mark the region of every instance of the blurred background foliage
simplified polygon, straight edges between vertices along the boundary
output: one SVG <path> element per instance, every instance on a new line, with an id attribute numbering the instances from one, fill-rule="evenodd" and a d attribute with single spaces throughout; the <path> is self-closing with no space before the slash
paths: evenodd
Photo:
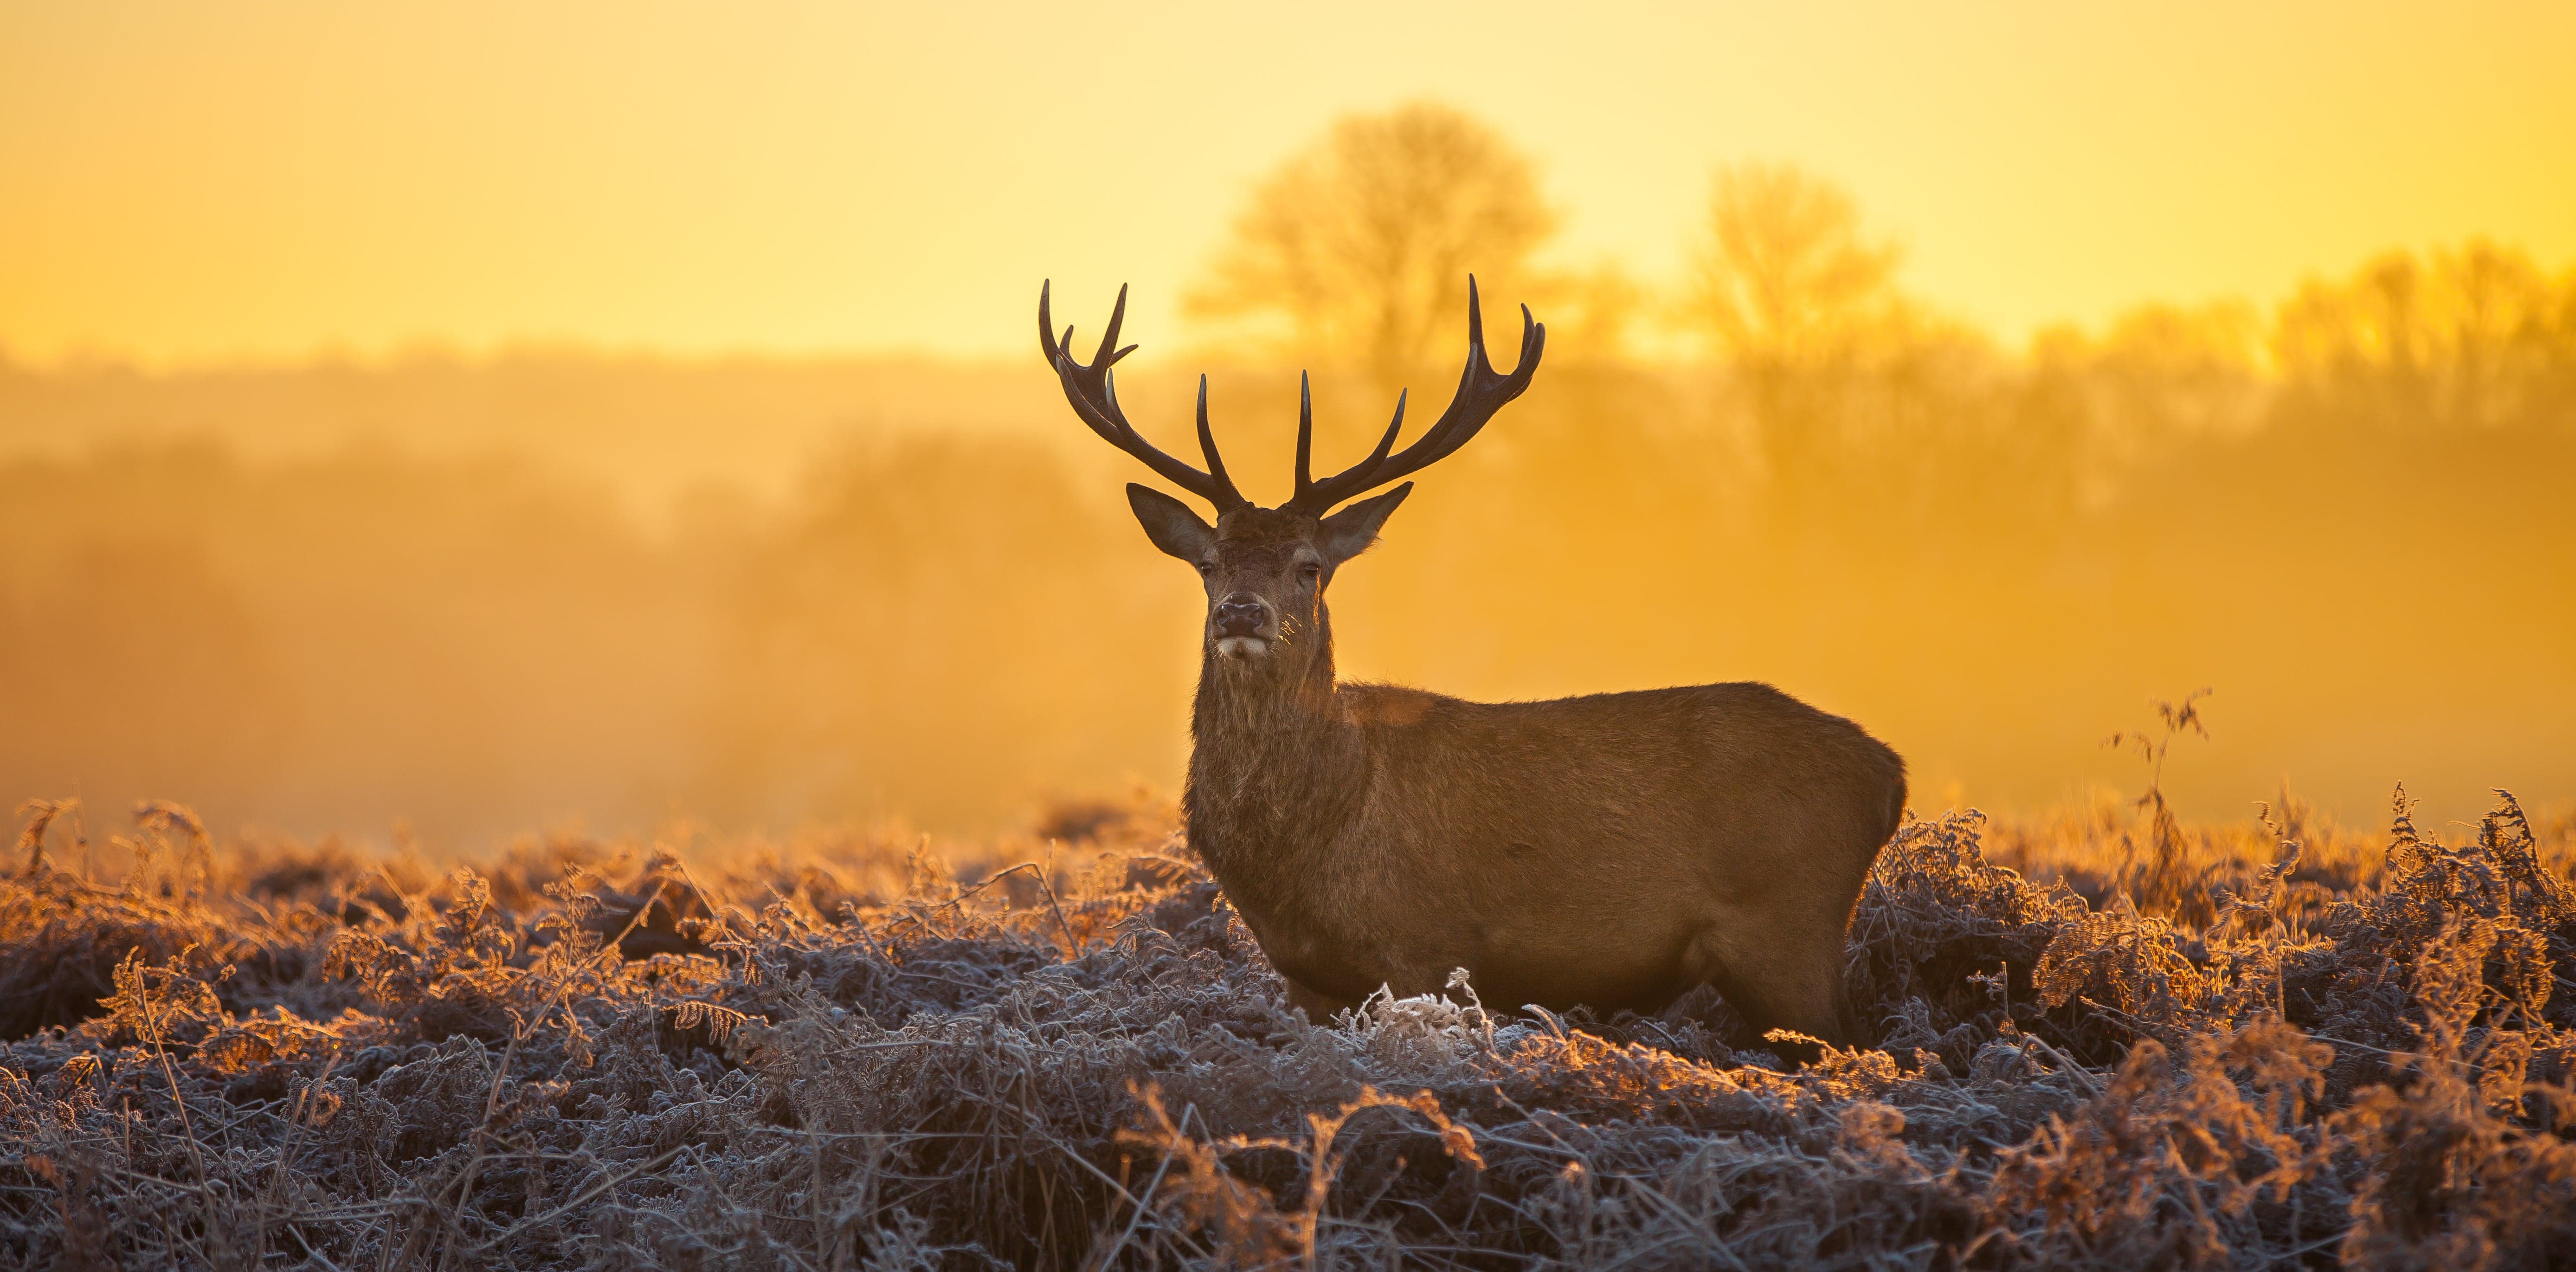
<path id="1" fill-rule="evenodd" d="M 1133 419 L 1168 447 L 1184 445 L 1196 373 L 1205 367 L 1230 465 L 1257 500 L 1285 496 L 1298 370 L 1315 372 L 1320 466 L 1349 462 L 1409 387 L 1417 428 L 1444 407 L 1463 352 L 1466 273 L 1476 272 L 1504 355 L 1520 302 L 1550 325 L 1547 365 L 1529 395 L 1435 473 L 1335 594 L 1346 672 L 1492 698 L 1758 677 L 1869 725 L 1913 760 L 1917 807 L 2041 805 L 2136 776 L 2098 741 L 2161 697 L 2212 684 L 2212 741 L 2177 751 L 2165 786 L 2195 814 L 2233 816 L 2286 781 L 2330 809 L 2367 817 L 2400 779 L 2439 817 L 2474 815 L 2497 785 L 2544 804 L 2576 795 L 2576 274 L 2484 240 L 2386 253 L 2275 301 L 2148 305 L 2097 331 L 2058 327 L 2011 349 L 1903 288 L 1901 251 L 1830 178 L 1779 163 L 1717 169 L 1683 278 L 1649 279 L 1551 254 L 1562 213 L 1508 137 L 1448 107 L 1420 104 L 1343 119 L 1256 184 L 1186 304 L 1187 331 L 1150 331 L 1121 388 Z M 145 373 L 112 364 L 0 367 L 0 785 L 21 794 L 186 798 L 219 822 L 469 839 L 536 823 L 628 828 L 684 809 L 740 826 L 899 818 L 960 832 L 1016 823 L 1052 792 L 1179 781 L 1199 594 L 1133 530 L 1118 489 L 1143 473 L 1078 428 L 1034 353 L 1010 365 L 822 358 L 662 359 L 532 347 L 502 354 Z M 1111 298 L 1058 293 L 1058 318 L 1094 331 Z"/>

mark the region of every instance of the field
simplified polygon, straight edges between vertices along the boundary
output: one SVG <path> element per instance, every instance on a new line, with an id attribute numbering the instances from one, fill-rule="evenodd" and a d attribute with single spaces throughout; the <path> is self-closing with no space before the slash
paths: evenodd
<path id="1" fill-rule="evenodd" d="M 1174 831 L 1169 809 L 1142 799 L 1059 805 L 1029 831 L 977 844 L 819 832 L 790 842 L 723 841 L 681 825 L 648 842 L 525 837 L 503 856 L 449 869 L 324 842 L 215 841 L 184 807 L 145 805 L 130 833 L 92 844 L 72 811 L 33 804 L 0 910 L 0 1263 L 25 1267 L 1777 1267 L 2545 1266 L 2576 1251 L 2576 1003 L 2560 992 L 2576 969 L 2576 822 L 2527 817 L 2510 796 L 2460 834 L 2417 828 L 2402 794 L 2384 831 L 2343 829 L 2290 800 L 2245 825 L 2177 824 L 2158 799 L 1996 824 L 1971 811 L 1909 820 L 1879 862 L 1855 916 L 1845 975 L 1880 1044 L 1788 1067 L 1705 989 L 1656 1019 L 1489 1014 L 1461 984 L 1444 1000 L 1379 1001 L 1330 1028 L 1285 1011 L 1280 983 Z"/>

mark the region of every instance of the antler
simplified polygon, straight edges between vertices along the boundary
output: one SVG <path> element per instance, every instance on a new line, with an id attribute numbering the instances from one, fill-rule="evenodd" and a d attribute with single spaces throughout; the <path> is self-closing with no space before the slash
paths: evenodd
<path id="1" fill-rule="evenodd" d="M 1229 479 L 1216 446 L 1208 418 L 1206 377 L 1200 379 L 1197 407 L 1197 432 L 1209 470 L 1202 472 L 1150 445 L 1127 421 L 1116 399 L 1110 367 L 1137 346 L 1115 346 L 1125 310 L 1126 288 L 1123 284 L 1102 340 L 1091 364 L 1075 363 L 1069 351 L 1074 328 L 1067 326 L 1060 343 L 1053 331 L 1050 308 L 1051 279 L 1042 286 L 1038 321 L 1042 352 L 1058 374 L 1069 402 L 1083 422 L 1102 438 L 1146 464 L 1165 479 L 1211 502 L 1220 514 L 1250 505 Z"/>
<path id="2" fill-rule="evenodd" d="M 1527 388 L 1543 353 L 1545 331 L 1523 304 L 1524 329 L 1518 361 L 1509 375 L 1496 373 L 1487 357 L 1482 332 L 1480 297 L 1471 274 L 1469 306 L 1469 351 L 1459 388 L 1446 412 L 1424 433 L 1401 452 L 1389 454 L 1402 426 L 1406 397 L 1400 394 L 1392 423 L 1372 453 L 1358 464 L 1319 482 L 1310 479 L 1311 400 L 1301 375 L 1301 405 L 1296 459 L 1296 492 L 1282 507 L 1320 516 L 1337 504 L 1419 470 L 1457 450 L 1480 431 L 1493 415 Z"/>

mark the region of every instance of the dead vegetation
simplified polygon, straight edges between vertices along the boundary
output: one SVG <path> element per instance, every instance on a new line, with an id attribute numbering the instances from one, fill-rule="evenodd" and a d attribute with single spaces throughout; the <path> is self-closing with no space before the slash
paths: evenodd
<path id="1" fill-rule="evenodd" d="M 78 809 L 36 805 L 0 895 L 0 1265 L 71 1268 L 1844 1267 L 2546 1266 L 2576 1250 L 2576 1007 L 2571 825 L 2534 825 L 2509 795 L 2459 843 L 2420 832 L 2401 797 L 2384 835 L 2333 828 L 2288 801 L 2246 829 L 2179 825 L 2157 807 L 1994 827 L 1973 812 L 1907 822 L 1867 884 L 1845 972 L 1881 1043 L 1790 1072 L 1707 990 L 1655 1018 L 1492 1014 L 1462 982 L 1445 998 L 1371 1002 L 1342 1028 L 1315 1028 L 1283 1009 L 1279 980 L 1157 812 L 1129 802 L 1059 809 L 1047 829 L 1085 839 L 958 850 L 856 837 L 729 845 L 681 830 L 652 845 L 530 840 L 469 870 L 321 845 L 213 841 L 183 808 L 155 804 L 105 850 L 116 877 L 93 879 Z"/>

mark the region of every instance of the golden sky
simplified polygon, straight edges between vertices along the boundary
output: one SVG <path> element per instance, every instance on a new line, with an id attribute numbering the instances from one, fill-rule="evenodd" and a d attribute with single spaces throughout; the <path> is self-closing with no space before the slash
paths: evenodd
<path id="1" fill-rule="evenodd" d="M 2576 249 L 2576 3 L 1763 4 L 1044 4 L 299 2 L 241 4 L 0 1 L 0 349 L 25 360 L 96 352 L 162 364 L 539 339 L 691 352 L 743 349 L 1025 354 L 1037 279 L 1053 275 L 1081 312 L 1132 280 L 1148 354 L 1174 345 L 1176 294 L 1215 243 L 1246 184 L 1340 113 L 1433 96 L 1482 115 L 1535 154 L 1568 221 L 1559 256 L 1576 265 L 1611 256 L 1650 278 L 1673 269 L 1715 163 L 1788 158 L 1849 185 L 1872 223 L 1908 245 L 1907 283 L 1953 312 L 2015 336 L 2056 318 L 2095 322 L 2146 298 L 2275 297 L 2306 273 L 2344 273 L 2370 252 L 2489 234 L 2564 268 Z"/>

